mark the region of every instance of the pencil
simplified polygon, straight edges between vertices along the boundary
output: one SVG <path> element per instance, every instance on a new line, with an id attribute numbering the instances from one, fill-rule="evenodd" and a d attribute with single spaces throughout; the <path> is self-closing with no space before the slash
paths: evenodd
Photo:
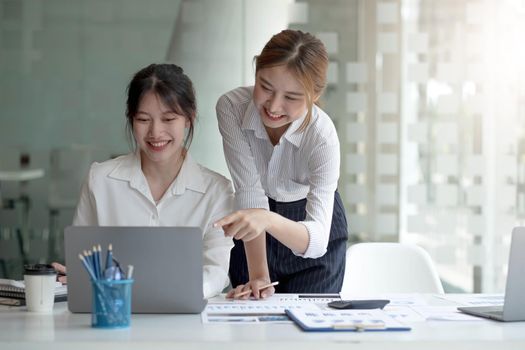
<path id="1" fill-rule="evenodd" d="M 98 279 L 100 277 L 98 274 L 98 264 L 97 251 L 97 247 L 95 244 L 93 247 L 93 255 L 91 255 L 93 260 L 93 272 L 95 273 L 95 277 Z"/>
<path id="2" fill-rule="evenodd" d="M 236 294 L 234 294 L 233 298 L 238 298 L 238 297 L 246 295 L 252 293 L 252 290 L 250 289 Z M 264 285 L 260 288 L 260 290 L 265 289 L 269 287 L 278 285 L 280 283 L 277 281 L 275 282 L 274 282 Z"/>
<path id="3" fill-rule="evenodd" d="M 80 254 L 79 253 L 79 257 L 88 273 L 90 276 L 92 280 L 92 281 L 96 281 L 96 277 L 94 273 L 94 272 L 90 266 L 90 265 L 84 257 Z"/>
<path id="4" fill-rule="evenodd" d="M 85 249 L 84 251 L 84 256 L 86 260 L 86 261 L 93 272 L 93 273 L 95 272 L 95 268 L 93 259 L 91 250 L 86 251 Z"/>
<path id="5" fill-rule="evenodd" d="M 102 255 L 102 249 L 100 244 L 99 243 L 97 247 L 98 271 L 99 275 L 99 279 L 103 279 L 104 269 L 104 268 L 102 265 L 103 256 Z"/>
<path id="6" fill-rule="evenodd" d="M 105 270 L 109 270 L 109 269 L 112 265 L 113 261 L 112 260 L 112 244 L 110 243 L 108 247 L 106 260 L 105 269 Z"/>
<path id="7" fill-rule="evenodd" d="M 82 254 L 78 255 L 84 266 L 91 278 L 93 285 L 100 291 L 97 293 L 95 292 L 96 297 L 97 297 L 102 308 L 103 314 L 106 314 L 107 312 L 104 300 L 104 291 L 101 285 L 97 283 L 97 278 L 95 274 L 87 260 Z"/>

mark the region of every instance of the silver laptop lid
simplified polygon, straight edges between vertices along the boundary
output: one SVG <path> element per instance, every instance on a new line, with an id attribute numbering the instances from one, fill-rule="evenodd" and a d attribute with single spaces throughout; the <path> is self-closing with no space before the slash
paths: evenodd
<path id="1" fill-rule="evenodd" d="M 91 250 L 96 243 L 103 247 L 103 263 L 106 259 L 107 246 L 112 243 L 114 256 L 126 271 L 127 265 L 134 265 L 133 279 L 135 280 L 132 291 L 132 313 L 199 313 L 204 309 L 206 302 L 203 297 L 203 246 L 201 229 L 196 227 L 84 227 L 66 227 L 65 234 L 65 253 L 68 278 L 68 307 L 71 312 L 91 312 L 92 293 L 90 280 L 78 256 L 83 250 Z"/>
<path id="2" fill-rule="evenodd" d="M 512 232 L 507 278 L 503 311 L 503 319 L 506 321 L 514 321 L 525 320 L 525 273 L 522 272 L 525 267 L 525 227 L 515 227 Z"/>

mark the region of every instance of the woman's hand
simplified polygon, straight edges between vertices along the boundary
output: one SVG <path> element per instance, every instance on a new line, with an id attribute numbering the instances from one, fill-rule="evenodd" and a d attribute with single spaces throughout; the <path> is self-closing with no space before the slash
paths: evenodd
<path id="1" fill-rule="evenodd" d="M 275 292 L 275 287 L 271 286 L 264 288 L 261 287 L 267 286 L 270 282 L 268 278 L 261 279 L 250 280 L 248 283 L 243 285 L 239 285 L 234 289 L 231 290 L 227 293 L 226 298 L 235 299 L 239 299 L 243 300 L 247 299 L 252 295 L 255 299 L 266 298 L 272 296 Z"/>
<path id="2" fill-rule="evenodd" d="M 63 265 L 57 262 L 54 262 L 51 264 L 53 267 L 57 272 L 58 273 L 57 280 L 63 284 L 67 284 L 66 267 Z"/>
<path id="3" fill-rule="evenodd" d="M 222 227 L 226 236 L 228 236 L 238 240 L 242 240 L 246 242 L 250 241 L 266 231 L 270 226 L 271 212 L 264 209 L 242 209 L 244 210 L 239 210 L 225 217 L 214 223 L 214 227 Z"/>

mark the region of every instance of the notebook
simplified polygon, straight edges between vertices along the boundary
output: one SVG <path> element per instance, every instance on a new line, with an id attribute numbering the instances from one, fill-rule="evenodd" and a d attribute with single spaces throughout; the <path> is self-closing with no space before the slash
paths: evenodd
<path id="1" fill-rule="evenodd" d="M 0 305 L 21 306 L 25 305 L 25 285 L 24 281 L 5 279 L 0 279 Z M 67 300 L 67 286 L 63 285 L 59 282 L 56 282 L 55 289 L 55 302 L 63 301 Z"/>
<path id="2" fill-rule="evenodd" d="M 499 306 L 458 307 L 458 310 L 475 316 L 484 317 L 500 321 L 525 321 L 525 301 L 523 297 L 525 294 L 525 274 L 521 271 L 525 265 L 525 227 L 515 227 L 512 232 L 510 253 L 509 258 L 507 280 L 504 300 L 504 304 Z"/>
<path id="3" fill-rule="evenodd" d="M 78 256 L 82 252 L 99 244 L 106 249 L 111 242 L 113 249 L 113 256 L 124 268 L 133 264 L 132 313 L 200 313 L 207 303 L 203 296 L 203 253 L 202 231 L 197 227 L 128 227 L 72 226 L 66 228 L 64 237 L 68 285 L 68 307 L 71 312 L 91 312 L 92 293 L 90 280 Z"/>

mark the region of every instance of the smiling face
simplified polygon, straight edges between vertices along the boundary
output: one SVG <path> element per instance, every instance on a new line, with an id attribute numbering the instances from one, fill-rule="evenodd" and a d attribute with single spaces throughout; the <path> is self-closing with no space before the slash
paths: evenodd
<path id="1" fill-rule="evenodd" d="M 261 119 L 269 135 L 274 134 L 280 138 L 291 123 L 305 115 L 307 108 L 307 104 L 304 89 L 300 83 L 290 71 L 283 65 L 261 69 L 257 72 L 255 85 L 253 95 L 253 99 L 261 117 Z"/>
<path id="2" fill-rule="evenodd" d="M 190 122 L 188 118 L 175 112 L 166 106 L 156 94 L 150 91 L 144 95 L 140 101 L 137 112 L 133 118 L 133 132 L 137 145 L 140 150 L 142 165 L 150 163 L 163 164 L 172 162 L 176 163 L 181 157 L 184 142 L 185 128 L 189 127 Z"/>

